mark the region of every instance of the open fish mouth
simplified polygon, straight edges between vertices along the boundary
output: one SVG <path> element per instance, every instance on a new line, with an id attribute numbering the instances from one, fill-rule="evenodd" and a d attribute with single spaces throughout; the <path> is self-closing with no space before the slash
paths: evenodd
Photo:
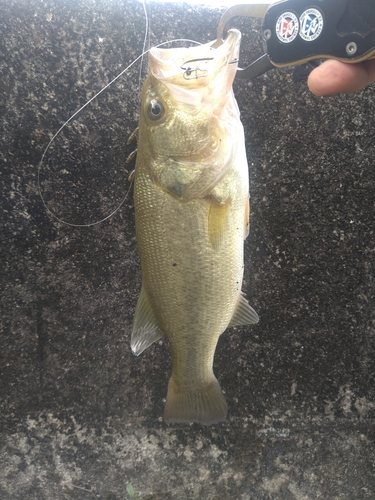
<path id="1" fill-rule="evenodd" d="M 177 102 L 193 105 L 198 104 L 199 92 L 195 93 L 191 91 L 213 85 L 218 91 L 212 93 L 216 96 L 224 89 L 228 92 L 231 87 L 236 74 L 241 35 L 238 30 L 233 29 L 229 31 L 225 42 L 216 49 L 212 48 L 213 42 L 192 47 L 171 49 L 152 48 L 149 55 L 150 71 L 156 78 L 167 86 Z"/>

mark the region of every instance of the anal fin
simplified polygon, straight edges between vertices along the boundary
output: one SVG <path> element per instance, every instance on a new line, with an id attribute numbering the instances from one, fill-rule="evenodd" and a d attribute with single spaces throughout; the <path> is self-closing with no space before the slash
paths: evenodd
<path id="1" fill-rule="evenodd" d="M 143 286 L 142 286 L 139 298 L 136 307 L 131 338 L 131 347 L 134 354 L 139 355 L 148 347 L 153 343 L 163 337 L 164 335 L 157 325 L 155 317 Z"/>
<path id="2" fill-rule="evenodd" d="M 228 328 L 231 327 L 243 325 L 254 324 L 258 323 L 259 319 L 258 315 L 254 309 L 250 306 L 248 302 L 245 298 L 241 293 L 240 297 L 233 315 L 231 320 L 228 325 Z"/>

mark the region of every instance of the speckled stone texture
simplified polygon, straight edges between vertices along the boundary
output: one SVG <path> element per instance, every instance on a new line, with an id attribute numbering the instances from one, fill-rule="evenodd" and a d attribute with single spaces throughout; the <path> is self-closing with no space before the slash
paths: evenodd
<path id="1" fill-rule="evenodd" d="M 171 365 L 167 342 L 156 344 L 136 359 L 129 346 L 132 319 L 140 287 L 140 270 L 135 238 L 132 192 L 112 218 L 94 227 L 72 227 L 55 220 L 47 211 L 38 192 L 37 167 L 45 147 L 64 121 L 142 52 L 145 22 L 142 3 L 129 0 L 0 0 L 0 57 L 1 263 L 0 500 L 130 499 L 125 486 L 132 484 L 140 500 L 295 500 L 375 499 L 375 347 L 374 242 L 375 190 L 374 155 L 375 87 L 353 95 L 318 98 L 310 94 L 304 83 L 293 83 L 292 70 L 276 70 L 251 82 L 235 82 L 235 90 L 244 123 L 250 171 L 252 210 L 251 233 L 247 241 L 244 291 L 261 318 L 258 326 L 230 329 L 219 341 L 214 369 L 225 392 L 229 408 L 228 422 L 207 428 L 196 425 L 165 425 L 161 419 Z M 95 222 L 117 208 L 130 187 L 128 176 L 135 163 L 125 164 L 125 158 L 136 146 L 125 142 L 138 123 L 139 65 L 134 66 L 62 131 L 47 152 L 40 173 L 41 188 L 47 207 L 63 220 L 77 224 Z M 204 42 L 214 39 L 221 11 L 199 7 L 153 4 L 149 7 L 151 45 L 182 36 Z M 237 23 L 244 34 L 242 64 L 262 54 L 258 20 Z"/>

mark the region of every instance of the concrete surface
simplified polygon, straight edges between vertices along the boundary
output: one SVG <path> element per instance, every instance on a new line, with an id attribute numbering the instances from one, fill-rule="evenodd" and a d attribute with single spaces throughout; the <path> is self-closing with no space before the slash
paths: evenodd
<path id="1" fill-rule="evenodd" d="M 171 364 L 166 342 L 158 343 L 136 359 L 129 349 L 130 328 L 140 286 L 140 272 L 134 232 L 132 194 L 112 218 L 92 227 L 73 227 L 56 221 L 43 206 L 37 187 L 37 167 L 47 143 L 66 119 L 132 61 L 142 50 L 145 21 L 142 3 L 122 0 L 0 0 L 0 141 L 2 205 L 1 259 L 0 500 L 128 499 L 126 485 L 132 484 L 139 499 L 216 500 L 226 499 L 335 500 L 375 499 L 375 424 L 374 157 L 375 86 L 353 95 L 318 98 L 310 94 L 304 83 L 293 83 L 293 70 L 274 71 L 251 82 L 236 82 L 235 89 L 246 132 L 252 199 L 251 235 L 246 244 L 245 292 L 261 318 L 256 327 L 230 329 L 220 339 L 214 366 L 229 405 L 228 422 L 207 428 L 196 425 L 165 425 L 161 417 Z M 133 166 L 123 161 L 134 147 L 125 143 L 137 123 L 140 66 L 136 66 L 94 102 L 60 134 L 47 153 L 41 171 L 41 186 L 47 207 L 69 223 L 82 224 L 102 219 L 118 206 L 129 187 L 128 175 Z M 149 5 L 152 45 L 178 36 L 205 42 L 214 39 L 221 11 L 185 5 Z M 260 56 L 259 22 L 246 20 L 238 25 L 245 34 L 243 60 Z"/>

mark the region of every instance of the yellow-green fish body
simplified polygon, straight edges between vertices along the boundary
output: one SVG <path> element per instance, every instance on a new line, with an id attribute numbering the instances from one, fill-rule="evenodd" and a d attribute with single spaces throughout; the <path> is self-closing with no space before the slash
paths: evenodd
<path id="1" fill-rule="evenodd" d="M 152 49 L 149 58 L 149 73 L 143 87 L 139 139 L 135 178 L 136 237 L 141 258 L 142 288 L 135 315 L 132 336 L 132 348 L 136 355 L 165 334 L 168 338 L 172 355 L 172 371 L 165 409 L 165 421 L 170 422 L 200 422 L 208 425 L 225 419 L 227 411 L 226 403 L 212 369 L 214 355 L 218 338 L 228 326 L 257 323 L 258 317 L 241 293 L 243 270 L 243 243 L 248 233 L 249 209 L 248 173 L 242 124 L 231 87 L 235 74 L 239 48 L 240 32 L 232 30 L 222 46 L 213 50 L 209 44 L 185 49 Z M 202 58 L 206 61 L 186 62 Z"/>

